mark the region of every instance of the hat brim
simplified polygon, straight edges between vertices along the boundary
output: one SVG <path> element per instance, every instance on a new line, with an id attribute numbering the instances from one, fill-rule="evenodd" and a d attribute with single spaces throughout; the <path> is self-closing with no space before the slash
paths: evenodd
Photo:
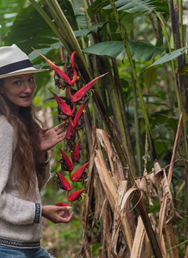
<path id="1" fill-rule="evenodd" d="M 40 72 L 49 71 L 49 69 L 36 69 L 33 67 L 29 67 L 24 69 L 18 70 L 13 72 L 0 75 L 0 79 L 14 76 L 18 75 L 27 74 L 31 74 Z"/>

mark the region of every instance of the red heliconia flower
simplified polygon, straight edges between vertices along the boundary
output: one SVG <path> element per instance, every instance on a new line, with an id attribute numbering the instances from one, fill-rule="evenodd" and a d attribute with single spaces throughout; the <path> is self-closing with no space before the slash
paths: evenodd
<path id="1" fill-rule="evenodd" d="M 76 53 L 75 51 L 74 51 L 71 56 L 71 61 L 73 72 L 73 79 L 72 79 L 70 84 L 71 86 L 76 82 L 77 78 L 77 73 L 76 66 L 74 61 L 74 57 Z"/>
<path id="2" fill-rule="evenodd" d="M 68 206 L 70 207 L 70 205 L 66 203 L 63 202 L 57 203 L 54 204 L 61 207 Z"/>
<path id="3" fill-rule="evenodd" d="M 73 110 L 71 110 L 71 109 L 60 97 L 51 90 L 49 88 L 49 90 L 54 96 L 57 102 L 59 107 L 63 113 L 69 116 L 73 116 L 73 115 L 75 111 L 76 105 L 73 106 Z"/>
<path id="4" fill-rule="evenodd" d="M 69 139 L 71 138 L 71 132 L 73 131 L 72 124 L 72 119 L 73 118 L 69 117 L 67 131 L 66 138 Z"/>
<path id="5" fill-rule="evenodd" d="M 68 195 L 68 191 L 67 193 L 67 197 L 68 201 L 72 202 L 79 199 L 81 196 L 81 195 L 85 189 L 80 189 L 82 190 L 78 190 L 74 192 L 69 196 Z"/>
<path id="6" fill-rule="evenodd" d="M 69 172 L 73 172 L 72 171 L 74 168 L 74 163 L 73 161 L 73 165 L 67 155 L 64 153 L 62 149 L 60 149 L 62 156 L 66 164 L 67 168 Z"/>
<path id="7" fill-rule="evenodd" d="M 84 108 L 84 104 L 82 104 L 79 109 L 75 116 L 75 117 L 72 123 L 72 119 L 70 116 L 68 122 L 67 131 L 66 138 L 69 139 L 70 139 L 71 135 L 72 132 L 73 136 L 75 134 L 75 130 L 74 129 L 76 126 L 81 115 Z"/>
<path id="8" fill-rule="evenodd" d="M 76 69 L 76 67 L 75 63 L 74 58 L 76 54 L 76 52 L 74 51 L 71 56 L 71 59 L 72 69 Z"/>
<path id="9" fill-rule="evenodd" d="M 38 51 L 33 48 L 33 50 L 37 52 L 44 60 L 45 58 L 45 60 L 55 72 L 57 74 L 62 78 L 70 85 L 71 85 L 71 81 L 69 77 L 58 67 L 51 61 L 48 59 Z"/>
<path id="10" fill-rule="evenodd" d="M 71 191 L 73 188 L 73 184 L 72 187 L 70 185 L 68 181 L 63 175 L 58 172 L 56 172 L 56 175 L 58 178 L 59 187 L 62 189 L 67 191 Z"/>
<path id="11" fill-rule="evenodd" d="M 71 87 L 77 80 L 77 73 L 76 69 L 73 69 L 73 79 L 71 81 L 71 85 L 70 83 Z"/>
<path id="12" fill-rule="evenodd" d="M 80 158 L 80 144 L 81 140 L 80 138 L 76 145 L 74 151 L 71 153 L 71 157 L 72 161 L 77 162 Z"/>
<path id="13" fill-rule="evenodd" d="M 79 109 L 75 116 L 75 117 L 72 124 L 72 128 L 76 128 L 75 127 L 81 115 L 84 108 L 84 104 L 82 104 Z"/>
<path id="14" fill-rule="evenodd" d="M 72 183 L 73 182 L 77 182 L 81 177 L 86 167 L 89 163 L 88 161 L 87 163 L 82 166 L 76 170 L 71 178 Z"/>
<path id="15" fill-rule="evenodd" d="M 69 86 L 68 88 L 68 93 L 70 98 L 72 102 L 75 102 L 81 99 L 90 89 L 98 79 L 106 75 L 108 73 L 104 74 L 94 79 L 87 84 L 79 90 L 76 92 L 74 96 L 72 96 L 71 91 Z"/>

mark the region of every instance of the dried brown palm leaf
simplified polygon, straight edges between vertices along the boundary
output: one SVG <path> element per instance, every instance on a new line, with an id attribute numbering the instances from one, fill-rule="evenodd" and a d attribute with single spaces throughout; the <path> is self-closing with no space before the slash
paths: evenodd
<path id="1" fill-rule="evenodd" d="M 109 202 L 112 210 L 114 211 L 115 207 L 115 203 L 117 198 L 117 195 L 115 187 L 109 174 L 109 172 L 107 169 L 102 153 L 100 150 L 96 150 L 95 164 L 97 168 L 98 173 L 106 195 Z"/>
<path id="2" fill-rule="evenodd" d="M 136 179 L 136 182 L 140 190 L 141 190 L 147 195 L 149 202 L 150 205 L 153 205 L 152 198 L 153 197 L 157 197 L 157 195 L 155 187 L 155 176 L 154 172 L 152 172 L 149 174 L 145 173 L 143 177 Z"/>
<path id="3" fill-rule="evenodd" d="M 130 258 L 140 258 L 142 257 L 142 253 L 144 241 L 144 236 L 145 238 L 146 232 L 141 218 L 139 215 L 138 220 L 138 221 L 135 235 L 132 249 L 131 253 Z"/>
<path id="4" fill-rule="evenodd" d="M 143 257 L 146 258 L 151 258 L 152 256 L 152 250 L 150 242 L 148 237 L 146 233 L 145 237 L 144 242 Z"/>
<path id="5" fill-rule="evenodd" d="M 127 189 L 127 181 L 123 181 L 121 182 L 117 192 L 117 199 L 114 214 L 114 220 L 112 236 L 112 249 L 114 253 L 116 252 L 116 248 L 118 240 L 119 234 L 121 228 L 124 235 L 130 251 L 132 249 L 134 233 L 135 229 L 134 223 L 132 217 L 131 218 L 132 214 L 130 212 L 130 208 L 128 204 L 129 203 L 126 203 L 126 207 L 127 213 L 124 213 L 121 217 L 121 215 L 120 211 L 122 206 L 122 202 L 123 198 L 126 193 Z"/>
<path id="6" fill-rule="evenodd" d="M 119 181 L 125 180 L 124 179 L 123 169 L 118 157 L 114 149 L 110 138 L 107 132 L 103 130 L 99 129 L 96 129 L 96 131 L 97 137 L 102 148 L 106 151 L 108 158 L 108 159 L 110 166 L 110 170 L 115 181 L 116 185 L 119 185 Z"/>

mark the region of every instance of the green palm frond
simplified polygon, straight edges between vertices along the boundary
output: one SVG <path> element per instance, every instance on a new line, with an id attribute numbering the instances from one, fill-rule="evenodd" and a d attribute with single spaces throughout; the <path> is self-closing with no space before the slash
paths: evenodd
<path id="1" fill-rule="evenodd" d="M 115 5 L 118 11 L 123 11 L 129 13 L 143 14 L 147 14 L 152 12 L 156 10 L 156 7 L 153 5 L 152 4 L 153 1 L 149 0 L 119 0 L 115 2 Z M 104 9 L 112 9 L 111 5 L 107 5 L 109 6 L 104 7 Z"/>

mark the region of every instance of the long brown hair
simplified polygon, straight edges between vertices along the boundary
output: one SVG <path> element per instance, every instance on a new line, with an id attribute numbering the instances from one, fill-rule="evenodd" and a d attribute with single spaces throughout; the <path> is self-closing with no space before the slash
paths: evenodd
<path id="1" fill-rule="evenodd" d="M 8 121 L 13 127 L 16 133 L 17 139 L 17 144 L 15 152 L 15 156 L 18 166 L 17 173 L 15 176 L 16 181 L 16 185 L 19 191 L 21 185 L 23 190 L 22 193 L 26 193 L 30 189 L 34 194 L 36 185 L 35 179 L 37 174 L 39 188 L 40 190 L 45 174 L 45 168 L 41 165 L 42 163 L 39 146 L 39 140 L 38 133 L 40 129 L 42 124 L 40 120 L 36 117 L 35 112 L 33 106 L 25 107 L 20 107 L 18 115 L 11 111 L 8 103 L 1 93 L 0 95 L 0 115 L 4 115 Z M 0 78 L 0 89 L 5 81 Z M 36 174 L 33 172 L 36 171 Z"/>

